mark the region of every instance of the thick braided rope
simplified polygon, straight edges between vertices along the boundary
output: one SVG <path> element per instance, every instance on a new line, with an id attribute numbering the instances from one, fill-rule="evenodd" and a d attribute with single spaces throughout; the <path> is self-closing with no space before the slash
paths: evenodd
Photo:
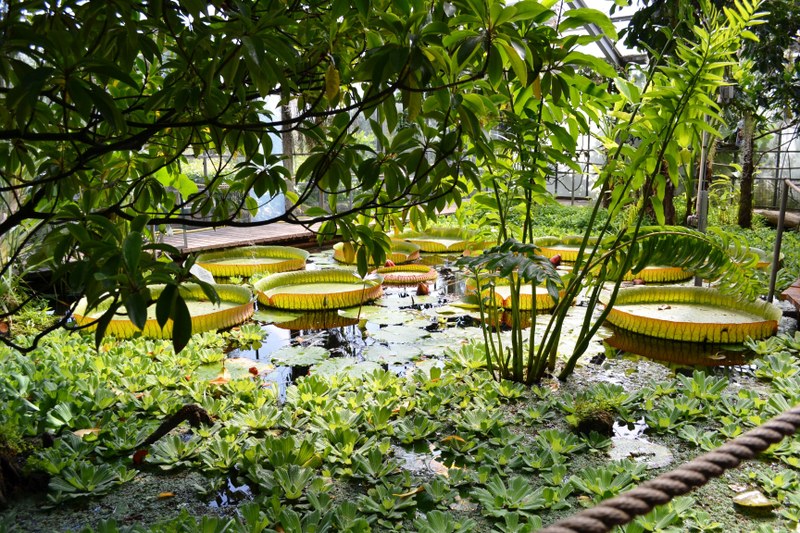
<path id="1" fill-rule="evenodd" d="M 754 458 L 757 454 L 786 437 L 794 434 L 800 427 L 800 406 L 797 406 L 728 442 L 720 447 L 651 480 L 645 482 L 633 489 L 540 530 L 540 533 L 606 533 L 615 526 L 630 523 L 636 516 L 646 514 L 654 508 L 707 483 L 710 479 L 720 476 L 725 470 L 737 467 L 742 461 Z"/>

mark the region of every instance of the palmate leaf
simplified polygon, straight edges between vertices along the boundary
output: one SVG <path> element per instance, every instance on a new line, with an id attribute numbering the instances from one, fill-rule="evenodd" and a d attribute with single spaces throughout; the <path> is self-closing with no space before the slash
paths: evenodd
<path id="1" fill-rule="evenodd" d="M 514 273 L 525 283 L 538 283 L 546 282 L 550 285 L 561 285 L 561 278 L 548 258 L 539 254 L 539 247 L 534 244 L 523 244 L 513 239 L 509 239 L 500 245 L 486 250 L 481 255 L 464 257 L 459 259 L 455 264 L 465 267 L 475 273 L 488 271 L 497 273 L 500 277 L 508 277 Z"/>
<path id="2" fill-rule="evenodd" d="M 601 245 L 608 250 L 598 260 L 606 265 L 606 278 L 611 279 L 624 275 L 625 255 L 632 254 L 628 264 L 633 265 L 631 271 L 635 274 L 650 264 L 664 265 L 684 268 L 705 279 L 718 281 L 720 291 L 746 299 L 754 299 L 763 289 L 763 283 L 755 268 L 757 255 L 749 251 L 746 246 L 721 230 L 711 229 L 708 234 L 682 227 L 643 227 L 635 237 L 632 231 L 606 239 Z"/>

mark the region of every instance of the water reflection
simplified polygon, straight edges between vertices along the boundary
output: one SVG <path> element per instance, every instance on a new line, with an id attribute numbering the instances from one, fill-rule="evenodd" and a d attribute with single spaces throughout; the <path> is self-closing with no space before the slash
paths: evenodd
<path id="1" fill-rule="evenodd" d="M 634 333 L 607 325 L 613 334 L 603 340 L 609 346 L 625 352 L 668 363 L 693 366 L 727 366 L 747 364 L 755 355 L 743 345 L 729 344 L 698 343 L 668 340 Z"/>

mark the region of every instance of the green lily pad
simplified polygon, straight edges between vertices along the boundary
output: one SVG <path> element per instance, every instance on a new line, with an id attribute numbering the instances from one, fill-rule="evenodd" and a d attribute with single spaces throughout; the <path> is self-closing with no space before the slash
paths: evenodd
<path id="1" fill-rule="evenodd" d="M 373 305 L 359 307 L 355 307 L 339 310 L 338 314 L 343 317 L 348 318 L 359 318 L 376 324 L 385 325 L 396 325 L 405 323 L 416 318 L 416 313 L 407 311 L 400 311 L 379 306 Z"/>
<path id="2" fill-rule="evenodd" d="M 316 346 L 288 346 L 279 349 L 272 353 L 270 357 L 274 364 L 288 366 L 308 366 L 315 365 L 329 358 L 330 352 L 322 347 Z"/>
<path id="3" fill-rule="evenodd" d="M 356 364 L 354 359 L 347 357 L 337 357 L 328 359 L 314 366 L 310 373 L 311 374 L 327 377 L 339 374 L 344 374 L 348 369 L 353 367 Z"/>
<path id="4" fill-rule="evenodd" d="M 310 373 L 316 375 L 324 377 L 329 377 L 335 375 L 344 375 L 352 377 L 359 377 L 377 370 L 381 370 L 381 365 L 375 362 L 369 361 L 358 363 L 353 359 L 348 357 L 338 357 L 336 358 L 331 358 L 313 367 Z"/>
<path id="5" fill-rule="evenodd" d="M 417 343 L 421 338 L 429 337 L 430 333 L 422 329 L 398 325 L 394 325 L 383 328 L 369 335 L 377 341 L 386 343 L 407 344 Z"/>
<path id="6" fill-rule="evenodd" d="M 267 307 L 268 308 L 260 309 L 255 312 L 252 318 L 256 320 L 268 323 L 277 324 L 294 320 L 300 317 L 302 313 L 291 312 Z"/>
<path id="7" fill-rule="evenodd" d="M 460 346 L 473 340 L 483 341 L 482 333 L 480 328 L 450 328 L 440 332 L 428 338 L 421 339 L 416 345 L 426 356 L 443 356 L 448 349 L 458 350 Z"/>
<path id="8" fill-rule="evenodd" d="M 369 361 L 365 361 L 353 365 L 346 368 L 346 373 L 349 377 L 356 378 L 362 378 L 364 375 L 369 374 L 377 370 L 382 370 L 382 367 L 380 363 Z"/>
<path id="9" fill-rule="evenodd" d="M 403 345 L 399 346 L 393 345 L 387 346 L 379 344 L 375 344 L 365 348 L 362 354 L 365 360 L 389 365 L 403 364 L 418 359 L 422 353 L 420 349 L 415 346 L 411 346 Z"/>

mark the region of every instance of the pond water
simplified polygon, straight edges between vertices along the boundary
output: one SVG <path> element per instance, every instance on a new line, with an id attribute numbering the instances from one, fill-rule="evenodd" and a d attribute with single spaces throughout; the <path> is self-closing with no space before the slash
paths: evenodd
<path id="1" fill-rule="evenodd" d="M 450 305 L 464 297 L 465 281 L 453 264 L 460 256 L 425 254 L 423 262 L 436 268 L 440 278 L 429 284 L 430 294 L 420 296 L 416 294 L 416 286 L 385 286 L 383 297 L 362 307 L 321 313 L 277 312 L 262 308 L 254 317 L 264 332 L 263 340 L 256 347 L 233 350 L 228 357 L 248 358 L 275 366 L 263 378 L 276 384 L 282 397 L 285 387 L 299 377 L 312 373 L 327 375 L 338 373 L 358 375 L 382 368 L 402 374 L 414 367 L 440 365 L 447 351 L 473 341 L 483 341 L 477 312 Z M 600 329 L 582 361 L 598 364 L 610 354 L 641 356 L 672 366 L 686 367 L 746 365 L 754 354 L 742 345 L 718 345 L 670 341 L 627 332 L 608 325 Z M 561 338 L 560 353 L 568 355 L 587 310 L 579 301 L 568 314 Z M 308 269 L 343 266 L 334 261 L 331 250 L 313 252 L 309 259 Z M 538 333 L 543 330 L 549 315 L 538 315 L 536 319 Z"/>

